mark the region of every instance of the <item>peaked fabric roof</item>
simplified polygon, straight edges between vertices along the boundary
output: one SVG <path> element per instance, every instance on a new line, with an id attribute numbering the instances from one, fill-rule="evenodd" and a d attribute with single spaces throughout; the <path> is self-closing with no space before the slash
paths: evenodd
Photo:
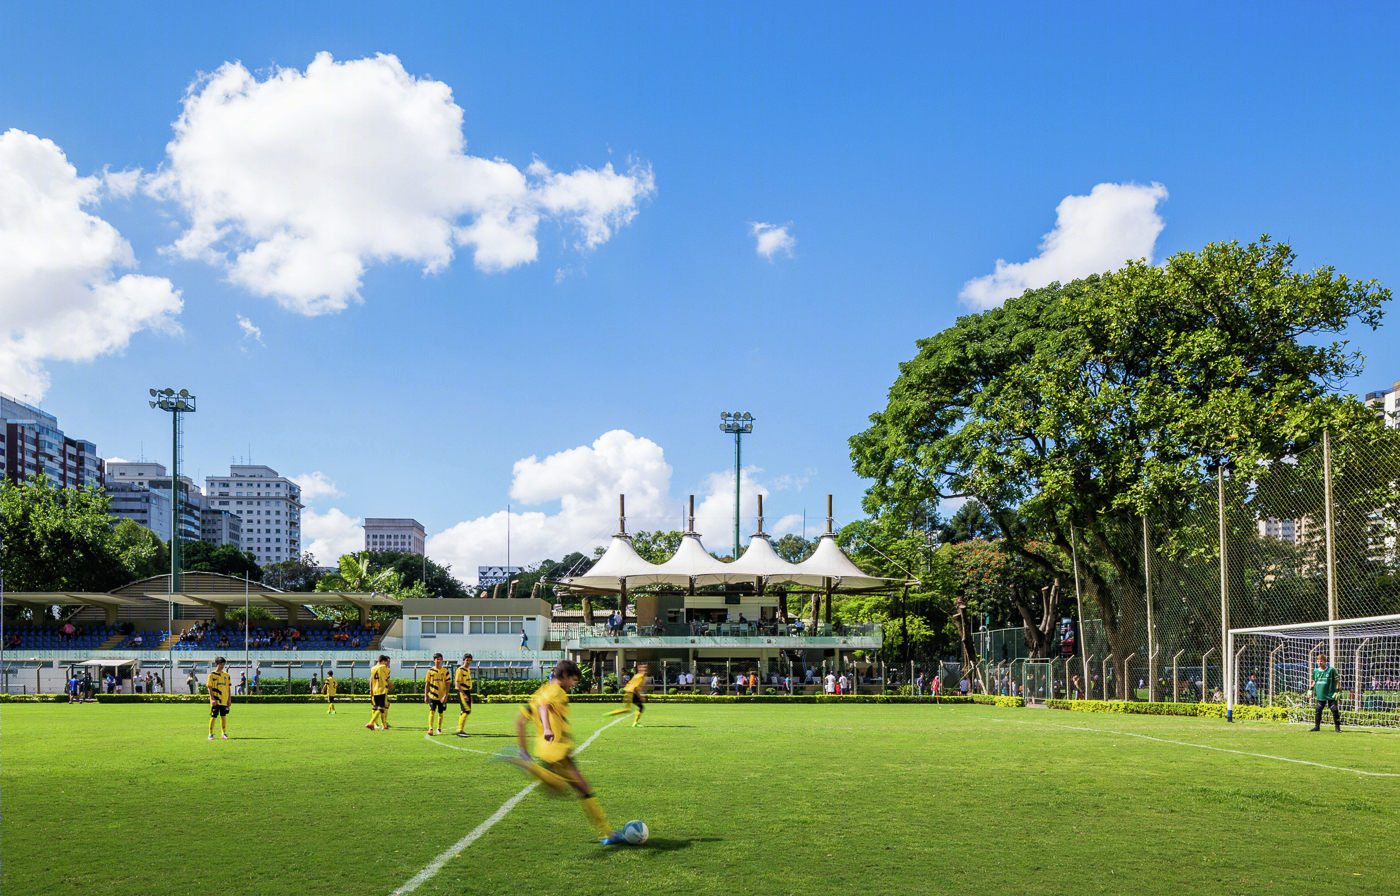
<path id="1" fill-rule="evenodd" d="M 812 556 L 798 564 L 790 563 L 777 556 L 767 534 L 755 534 L 743 555 L 734 563 L 725 563 L 710 555 L 696 534 L 687 534 L 682 539 L 675 554 L 662 564 L 649 563 L 637 554 L 628 535 L 614 535 L 608 549 L 586 574 L 556 579 L 560 585 L 615 592 L 624 587 L 663 584 L 685 588 L 746 583 L 824 588 L 829 579 L 837 592 L 889 588 L 904 584 L 905 580 L 870 576 L 859 569 L 839 547 L 833 534 L 823 534 Z"/>

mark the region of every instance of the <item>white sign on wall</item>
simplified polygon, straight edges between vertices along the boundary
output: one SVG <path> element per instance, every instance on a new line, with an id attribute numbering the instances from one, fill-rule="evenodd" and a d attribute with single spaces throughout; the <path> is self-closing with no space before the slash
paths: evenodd
<path id="1" fill-rule="evenodd" d="M 478 566 L 478 582 L 480 587 L 487 587 L 507 583 L 511 577 L 518 575 L 521 571 L 522 567 L 506 566 Z"/>

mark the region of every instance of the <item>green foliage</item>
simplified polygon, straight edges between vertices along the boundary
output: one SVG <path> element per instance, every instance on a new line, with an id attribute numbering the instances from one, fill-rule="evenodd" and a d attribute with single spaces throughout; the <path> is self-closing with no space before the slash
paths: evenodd
<path id="1" fill-rule="evenodd" d="M 1000 535 L 1001 531 L 979 502 L 969 501 L 959 507 L 940 534 L 940 540 L 946 543 L 958 544 L 976 539 L 991 539 Z"/>
<path id="2" fill-rule="evenodd" d="M 1211 704 L 1155 702 L 1050 699 L 1046 701 L 1046 706 L 1054 709 L 1093 713 L 1179 716 L 1196 716 L 1205 712 L 1198 713 L 1198 708 Z"/>
<path id="3" fill-rule="evenodd" d="M 130 519 L 122 519 L 115 522 L 112 531 L 111 549 L 115 554 L 119 563 L 129 577 L 129 582 L 170 572 L 170 561 L 168 546 L 153 532 Z"/>
<path id="4" fill-rule="evenodd" d="M 1025 706 L 1024 698 L 1017 696 L 974 694 L 970 698 L 975 704 L 990 705 L 1000 707 L 1008 707 L 1021 708 Z"/>
<path id="5" fill-rule="evenodd" d="M 790 533 L 782 536 L 772 542 L 775 553 L 782 559 L 791 563 L 799 563 L 809 558 L 815 550 L 818 539 L 806 539 L 799 535 Z"/>
<path id="6" fill-rule="evenodd" d="M 182 541 L 181 548 L 182 569 L 186 571 L 204 571 L 242 578 L 246 576 L 250 581 L 263 581 L 263 570 L 256 562 L 255 556 L 250 552 L 245 552 L 232 545 L 215 545 L 202 541 Z"/>
<path id="7" fill-rule="evenodd" d="M 450 573 L 450 565 L 440 565 L 418 554 L 393 551 L 368 551 L 362 555 L 374 569 L 391 572 L 398 575 L 399 589 L 403 597 L 424 597 L 465 598 L 475 596 Z M 424 574 L 426 568 L 426 580 Z"/>
<path id="8" fill-rule="evenodd" d="M 282 591 L 297 592 L 313 592 L 321 576 L 316 558 L 311 553 L 305 553 L 294 559 L 271 564 L 263 568 L 263 580 L 264 584 Z"/>
<path id="9" fill-rule="evenodd" d="M 16 484 L 0 476 L 0 565 L 4 571 L 6 589 L 13 591 L 58 591 L 107 592 L 134 580 L 139 570 L 143 574 L 157 554 L 152 544 L 123 527 L 120 539 L 114 538 L 113 520 L 108 515 L 110 498 L 96 489 L 59 489 L 42 476 Z"/>
<path id="10" fill-rule="evenodd" d="M 1143 598 L 1131 572 L 1141 568 L 1141 515 L 1150 511 L 1170 529 L 1191 510 L 1192 499 L 1221 467 L 1253 476 L 1264 463 L 1302 455 L 1329 427 L 1338 432 L 1378 431 L 1384 424 L 1358 401 L 1332 396 L 1332 389 L 1360 370 L 1359 359 L 1320 339 L 1355 322 L 1376 328 L 1390 293 L 1373 281 L 1355 283 L 1327 268 L 1297 274 L 1291 249 L 1264 239 L 1254 244 L 1220 243 L 1172 256 L 1162 267 L 1133 262 L 1116 273 L 1028 291 L 999 308 L 960 318 L 954 326 L 919 343 L 919 354 L 902 365 L 885 409 L 871 416 L 871 427 L 849 440 L 857 473 L 872 480 L 865 509 L 912 520 L 930 501 L 961 496 L 977 500 L 1000 529 L 1007 549 L 1048 573 L 1068 580 L 1071 526 L 1081 534 L 1085 600 L 1097 606 L 1112 653 L 1123 663 L 1144 639 L 1137 607 Z M 1032 538 L 1051 543 L 1054 552 L 1033 551 Z"/>
<path id="11" fill-rule="evenodd" d="M 1285 722 L 1289 720 L 1288 711 L 1285 707 L 1271 706 L 1238 705 L 1233 708 L 1233 718 L 1237 721 L 1262 721 Z M 1209 703 L 1191 704 L 1197 707 L 1196 715 L 1200 717 L 1225 719 L 1227 708 L 1224 704 Z"/>

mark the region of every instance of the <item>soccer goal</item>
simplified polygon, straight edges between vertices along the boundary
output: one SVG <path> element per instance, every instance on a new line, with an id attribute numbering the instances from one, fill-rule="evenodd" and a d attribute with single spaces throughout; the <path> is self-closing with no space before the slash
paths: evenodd
<path id="1" fill-rule="evenodd" d="M 1338 672 L 1339 686 L 1338 701 L 1344 723 L 1363 727 L 1400 728 L 1400 614 L 1366 618 L 1235 629 L 1228 631 L 1230 687 L 1226 688 L 1227 712 L 1233 718 L 1236 707 L 1255 706 L 1283 707 L 1292 722 L 1314 722 L 1311 672 L 1319 654 L 1325 653 Z"/>

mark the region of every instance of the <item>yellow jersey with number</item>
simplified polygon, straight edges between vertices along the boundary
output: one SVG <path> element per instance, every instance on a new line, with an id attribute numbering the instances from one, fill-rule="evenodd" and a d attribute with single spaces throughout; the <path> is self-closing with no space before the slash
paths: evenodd
<path id="1" fill-rule="evenodd" d="M 383 695 L 387 695 L 389 691 L 390 670 L 387 665 L 379 664 L 374 667 L 371 676 L 371 694 L 375 696 Z"/>
<path id="2" fill-rule="evenodd" d="M 328 676 L 324 684 L 324 693 L 328 698 L 336 696 L 338 683 L 337 680 L 332 677 Z"/>

